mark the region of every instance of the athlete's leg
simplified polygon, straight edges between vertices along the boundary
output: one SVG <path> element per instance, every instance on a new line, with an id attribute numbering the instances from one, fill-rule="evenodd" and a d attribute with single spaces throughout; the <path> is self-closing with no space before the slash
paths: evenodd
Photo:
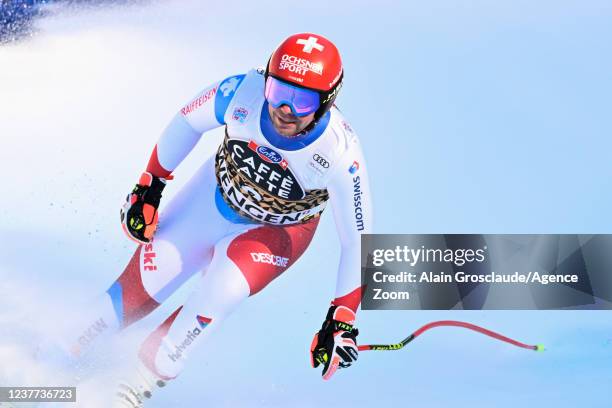
<path id="1" fill-rule="evenodd" d="M 141 348 L 139 356 L 145 366 L 160 378 L 167 380 L 175 377 L 179 374 L 188 355 L 192 350 L 214 331 L 217 326 L 247 297 L 258 292 L 274 279 L 290 267 L 301 255 L 310 243 L 318 223 L 317 219 L 309 223 L 285 227 L 263 226 L 250 226 L 245 232 L 228 236 L 216 244 L 213 259 L 197 290 L 190 296 L 186 303 L 175 311 L 146 339 Z"/>
<path id="2" fill-rule="evenodd" d="M 214 244 L 235 227 L 220 215 L 215 208 L 215 198 L 216 180 L 214 174 L 214 158 L 210 158 L 181 190 L 161 214 L 159 228 L 152 243 L 138 247 L 123 272 L 105 293 L 85 308 L 82 321 L 77 322 L 68 330 L 70 334 L 67 341 L 73 354 L 78 356 L 100 335 L 122 329 L 150 313 L 196 272 L 206 268 L 211 261 Z"/>

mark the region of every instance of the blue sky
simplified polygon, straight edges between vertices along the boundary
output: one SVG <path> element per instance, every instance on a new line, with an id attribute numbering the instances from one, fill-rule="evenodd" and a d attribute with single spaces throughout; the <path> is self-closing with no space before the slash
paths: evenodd
<path id="1" fill-rule="evenodd" d="M 25 288 L 41 297 L 36 300 L 2 296 L 2 321 L 16 322 L 11 315 L 28 317 L 51 302 L 68 304 L 103 291 L 125 264 L 135 247 L 123 237 L 118 224 L 118 206 L 140 172 L 161 130 L 179 107 L 207 83 L 264 64 L 275 45 L 287 34 L 302 31 L 321 32 L 337 43 L 344 57 L 346 76 L 338 104 L 362 139 L 369 168 L 375 203 L 376 233 L 610 233 L 609 211 L 612 201 L 609 164 L 612 81 L 612 4 L 604 1 L 479 1 L 379 2 L 375 8 L 369 2 L 235 3 L 230 7 L 193 1 L 172 1 L 89 11 L 74 10 L 39 22 L 40 34 L 23 43 L 0 49 L 0 159 L 5 164 L 4 195 L 0 208 L 0 273 L 9 288 Z M 325 384 L 308 365 L 307 349 L 313 332 L 319 327 L 333 290 L 335 270 L 327 260 L 339 258 L 332 218 L 327 214 L 311 249 L 293 269 L 244 305 L 210 341 L 194 353 L 191 365 L 153 407 L 172 404 L 251 407 L 306 406 L 325 403 L 340 395 L 354 406 L 407 403 L 426 407 L 609 406 L 612 375 L 612 317 L 608 311 L 504 312 L 361 312 L 361 342 L 395 342 L 431 319 L 453 319 L 473 321 L 529 343 L 544 343 L 549 351 L 537 355 L 454 329 L 431 331 L 402 352 L 362 354 L 358 365 Z M 220 131 L 208 135 L 179 169 L 166 194 L 173 195 L 220 139 Z M 140 327 L 152 326 L 188 293 L 187 287 Z M 278 321 L 299 322 L 279 332 Z"/>

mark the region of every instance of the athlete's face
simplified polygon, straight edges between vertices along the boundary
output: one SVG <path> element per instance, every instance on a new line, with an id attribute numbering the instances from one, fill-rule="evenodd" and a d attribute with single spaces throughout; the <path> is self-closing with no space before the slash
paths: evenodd
<path id="1" fill-rule="evenodd" d="M 288 105 L 282 105 L 277 108 L 272 107 L 270 103 L 268 105 L 269 114 L 275 129 L 281 136 L 291 137 L 296 135 L 306 128 L 313 120 L 315 113 L 312 113 L 308 115 L 299 117 L 294 115 Z"/>

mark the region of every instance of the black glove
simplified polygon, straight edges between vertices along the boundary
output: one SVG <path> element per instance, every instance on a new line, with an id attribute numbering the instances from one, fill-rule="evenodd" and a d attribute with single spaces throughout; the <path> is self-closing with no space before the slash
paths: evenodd
<path id="1" fill-rule="evenodd" d="M 358 351 L 356 337 L 358 334 L 358 329 L 353 327 L 355 319 L 355 313 L 350 309 L 344 306 L 331 306 L 320 331 L 315 334 L 311 346 L 311 365 L 315 368 L 323 364 L 322 378 L 327 381 L 339 368 L 346 368 L 352 365 L 358 358 Z"/>
<path id="2" fill-rule="evenodd" d="M 157 227 L 158 221 L 158 209 L 161 198 L 162 192 L 166 184 L 166 180 L 161 178 L 155 177 L 150 173 L 146 172 L 141 175 L 139 182 L 135 186 L 131 193 L 126 198 L 126 202 L 123 206 L 120 212 L 121 220 L 123 229 L 129 238 L 139 243 L 147 243 L 151 241 Z"/>

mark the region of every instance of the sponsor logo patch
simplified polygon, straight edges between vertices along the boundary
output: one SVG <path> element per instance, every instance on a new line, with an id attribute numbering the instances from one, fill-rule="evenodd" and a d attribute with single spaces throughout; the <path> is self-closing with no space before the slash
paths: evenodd
<path id="1" fill-rule="evenodd" d="M 312 62 L 306 59 L 287 54 L 284 54 L 281 58 L 279 65 L 279 70 L 284 70 L 304 76 L 309 71 L 322 76 L 323 70 L 323 65 L 320 63 Z"/>
<path id="2" fill-rule="evenodd" d="M 289 258 L 279 256 L 268 253 L 255 253 L 251 252 L 250 254 L 254 262 L 259 263 L 264 263 L 280 267 L 287 267 L 289 260 Z"/>
<path id="3" fill-rule="evenodd" d="M 258 145 L 255 141 L 251 140 L 248 142 L 236 139 L 230 139 L 228 143 L 229 152 L 232 160 L 243 174 L 260 188 L 267 192 L 284 199 L 295 200 L 301 199 L 305 196 L 305 192 L 288 166 L 288 163 L 279 153 L 268 147 Z"/>
<path id="4" fill-rule="evenodd" d="M 313 156 L 313 160 L 317 163 L 322 167 L 326 169 L 330 167 L 330 163 L 329 162 L 323 155 L 316 153 Z"/>
<path id="5" fill-rule="evenodd" d="M 240 81 L 239 81 L 238 77 L 231 77 L 223 82 L 220 86 L 220 90 L 225 98 L 229 97 L 230 96 L 235 92 Z"/>
<path id="6" fill-rule="evenodd" d="M 196 98 L 188 104 L 181 109 L 181 113 L 184 117 L 202 106 L 214 97 L 217 91 L 217 87 L 216 87 L 204 92 L 203 94 Z"/>
<path id="7" fill-rule="evenodd" d="M 341 122 L 341 123 L 344 129 L 350 133 L 354 133 L 353 129 L 352 128 L 348 122 L 344 121 Z"/>
<path id="8" fill-rule="evenodd" d="M 235 120 L 241 123 L 245 122 L 248 115 L 248 110 L 242 107 L 236 107 L 233 112 L 232 116 L 233 120 Z"/>
<path id="9" fill-rule="evenodd" d="M 269 163 L 280 163 L 284 160 L 280 154 L 268 147 L 259 145 L 259 146 L 254 145 L 252 141 L 248 146 L 255 151 L 259 156 L 261 158 Z"/>
<path id="10" fill-rule="evenodd" d="M 360 166 L 358 162 L 356 161 L 355 160 L 351 166 L 350 166 L 348 171 L 349 171 L 350 174 L 354 174 L 358 171 Z"/>
<path id="11" fill-rule="evenodd" d="M 175 350 L 167 356 L 174 362 L 182 358 L 187 348 L 195 341 L 196 337 L 200 335 L 203 329 L 205 329 L 212 320 L 211 318 L 207 318 L 203 316 L 197 315 L 196 318 L 198 325 L 194 329 L 188 331 L 183 341 L 179 344 L 175 346 Z"/>
<path id="12" fill-rule="evenodd" d="M 338 81 L 343 71 L 341 69 L 334 78 L 328 85 L 330 87 L 334 86 Z"/>
<path id="13" fill-rule="evenodd" d="M 258 149 L 258 145 L 252 140 L 233 139 L 226 135 L 224 142 L 220 147 L 215 158 L 215 166 L 217 178 L 224 199 L 234 210 L 242 215 L 254 220 L 277 225 L 295 224 L 317 216 L 321 213 L 329 196 L 326 189 L 313 189 L 306 191 L 295 176 L 286 160 L 275 163 L 280 158 L 263 149 Z"/>
<path id="14" fill-rule="evenodd" d="M 156 271 L 157 267 L 155 264 L 155 260 L 156 254 L 153 249 L 153 243 L 149 243 L 144 246 L 143 257 L 143 269 L 146 271 Z"/>
<path id="15" fill-rule="evenodd" d="M 198 315 L 197 314 L 196 319 L 200 325 L 200 326 L 202 329 L 207 328 L 205 327 L 213 321 L 211 320 L 213 319 Z"/>
<path id="16" fill-rule="evenodd" d="M 364 230 L 364 223 L 363 216 L 362 203 L 361 198 L 363 193 L 360 187 L 360 176 L 353 177 L 353 185 L 354 207 L 354 214 L 356 225 L 356 230 L 360 231 Z"/>
<path id="17" fill-rule="evenodd" d="M 308 164 L 314 170 L 321 175 L 325 174 L 330 167 L 331 163 L 329 159 L 320 152 L 315 152 L 312 157 Z"/>
<path id="18" fill-rule="evenodd" d="M 333 99 L 339 92 L 342 86 L 341 83 L 340 85 L 336 87 L 332 93 L 328 94 L 326 98 L 323 101 L 323 103 L 327 103 Z"/>
<path id="19" fill-rule="evenodd" d="M 283 159 L 281 155 L 272 149 L 268 147 L 259 145 L 254 141 L 250 140 L 248 144 L 249 149 L 257 153 L 260 158 L 269 163 L 279 164 L 283 170 L 286 170 L 288 166 L 288 162 Z"/>
<path id="20" fill-rule="evenodd" d="M 71 349 L 71 353 L 76 356 L 78 356 L 81 354 L 81 350 L 86 347 L 96 338 L 108 328 L 108 326 L 102 317 L 95 321 L 87 328 L 85 330 L 78 339 L 76 344 Z"/>

